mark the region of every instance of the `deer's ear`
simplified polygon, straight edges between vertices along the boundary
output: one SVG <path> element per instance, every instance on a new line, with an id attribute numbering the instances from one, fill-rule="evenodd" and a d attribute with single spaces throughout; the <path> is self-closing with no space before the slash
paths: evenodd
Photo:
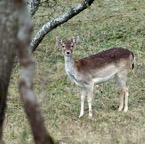
<path id="1" fill-rule="evenodd" d="M 78 44 L 80 40 L 79 36 L 75 36 L 77 37 L 73 37 L 72 40 L 74 44 Z"/>
<path id="2" fill-rule="evenodd" d="M 61 39 L 57 37 L 56 38 L 56 45 L 61 46 L 62 44 L 62 39 Z"/>

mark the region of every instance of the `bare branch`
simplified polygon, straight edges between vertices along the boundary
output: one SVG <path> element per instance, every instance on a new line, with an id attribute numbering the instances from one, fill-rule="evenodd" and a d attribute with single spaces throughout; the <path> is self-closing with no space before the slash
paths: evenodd
<path id="1" fill-rule="evenodd" d="M 70 9 L 71 10 L 61 16 L 52 20 L 44 25 L 42 27 L 37 33 L 30 44 L 30 48 L 32 52 L 35 51 L 35 50 L 41 41 L 43 40 L 44 36 L 58 26 L 64 23 L 73 17 L 78 14 L 82 11 L 87 8 L 92 4 L 94 0 L 84 0 L 83 2 L 74 7 Z"/>
<path id="2" fill-rule="evenodd" d="M 39 8 L 40 0 L 27 0 L 27 5 L 30 15 L 33 16 L 38 9 Z"/>

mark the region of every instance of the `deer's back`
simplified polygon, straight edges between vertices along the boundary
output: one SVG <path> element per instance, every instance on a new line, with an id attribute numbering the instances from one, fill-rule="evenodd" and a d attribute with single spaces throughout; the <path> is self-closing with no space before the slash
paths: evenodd
<path id="1" fill-rule="evenodd" d="M 120 63 L 118 62 L 123 60 L 121 59 L 127 59 L 125 60 L 129 59 L 130 56 L 134 57 L 133 53 L 127 49 L 121 48 L 113 48 L 105 51 L 103 51 L 94 55 L 92 55 L 88 57 L 83 58 L 77 61 L 75 61 L 77 69 L 79 70 L 77 71 L 82 70 L 83 70 L 84 67 L 84 71 L 86 69 L 95 69 L 96 67 L 99 68 L 105 67 L 106 65 L 114 63 L 114 64 L 116 63 Z"/>

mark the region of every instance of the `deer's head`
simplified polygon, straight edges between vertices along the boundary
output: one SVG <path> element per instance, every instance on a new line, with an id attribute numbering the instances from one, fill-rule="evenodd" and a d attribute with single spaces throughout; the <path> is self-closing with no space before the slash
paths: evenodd
<path id="1" fill-rule="evenodd" d="M 74 48 L 78 42 L 79 40 L 79 36 L 75 37 L 71 38 L 73 39 L 67 40 L 63 40 L 59 38 L 56 38 L 56 43 L 60 46 L 62 47 L 62 51 L 65 56 L 72 56 Z"/>

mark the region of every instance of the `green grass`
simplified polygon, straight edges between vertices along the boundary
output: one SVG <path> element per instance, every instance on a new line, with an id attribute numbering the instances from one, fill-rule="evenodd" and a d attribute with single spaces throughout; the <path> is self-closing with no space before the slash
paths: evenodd
<path id="1" fill-rule="evenodd" d="M 36 60 L 36 69 L 34 85 L 36 94 L 41 107 L 46 126 L 51 135 L 61 144 L 122 144 L 145 144 L 145 109 L 144 105 L 145 101 L 145 27 L 145 0 L 139 1 L 104 0 L 100 0 L 95 2 L 91 7 L 61 26 L 54 30 L 46 36 L 33 55 Z M 95 88 L 93 102 L 93 118 L 88 120 L 88 112 L 87 101 L 85 104 L 85 115 L 80 119 L 78 118 L 80 110 L 80 90 L 67 76 L 64 69 L 64 61 L 61 49 L 55 46 L 55 40 L 56 36 L 60 36 L 62 38 L 67 38 L 78 34 L 82 40 L 75 50 L 75 58 L 77 59 L 114 47 L 124 47 L 133 51 L 136 57 L 135 68 L 136 78 L 129 72 L 128 80 L 130 97 L 129 95 L 129 111 L 126 113 L 116 111 L 112 109 L 112 106 L 119 106 L 119 89 L 114 81 L 110 81 Z M 30 129 L 19 97 L 17 85 L 20 71 L 19 65 L 14 70 L 11 81 L 8 98 L 8 107 L 6 113 L 4 132 L 5 144 L 15 144 L 19 143 L 26 144 L 32 144 L 33 141 Z M 41 15 L 41 9 L 35 17 L 34 23 L 39 24 L 43 22 L 47 20 L 37 15 Z M 63 9 L 59 6 L 56 11 L 60 12 L 54 15 L 60 14 L 62 10 L 66 11 L 67 8 Z M 67 0 L 63 2 L 62 6 L 68 4 Z M 37 25 L 34 30 L 38 29 Z M 76 1 L 71 5 L 75 5 Z M 46 11 L 43 13 L 47 13 L 47 9 Z"/>

